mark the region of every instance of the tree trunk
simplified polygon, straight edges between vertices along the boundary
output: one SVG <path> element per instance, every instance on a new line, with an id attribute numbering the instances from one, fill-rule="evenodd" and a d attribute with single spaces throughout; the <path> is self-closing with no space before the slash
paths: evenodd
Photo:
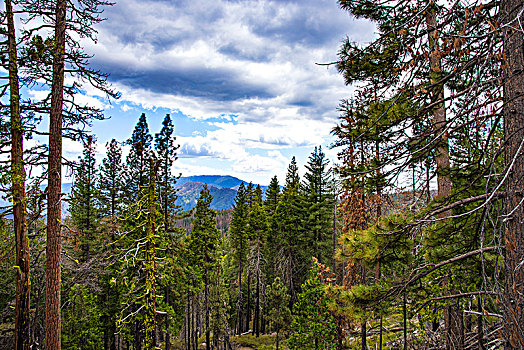
<path id="1" fill-rule="evenodd" d="M 361 349 L 363 350 L 367 350 L 367 332 L 366 321 L 365 321 L 361 323 Z"/>
<path id="2" fill-rule="evenodd" d="M 445 105 L 443 101 L 444 97 L 444 86 L 441 84 L 434 87 L 432 91 L 431 102 L 436 104 L 432 111 L 433 117 L 433 127 L 436 144 L 436 163 L 437 181 L 438 199 L 447 199 L 451 194 L 451 179 L 449 174 L 450 166 L 449 143 L 449 135 L 447 129 L 447 122 Z M 436 5 L 433 0 L 429 0 L 426 12 L 426 23 L 428 30 L 430 74 L 430 84 L 434 85 L 441 80 L 442 75 L 441 66 L 441 60 L 437 29 L 438 25 L 436 17 Z M 462 314 L 459 312 L 458 307 L 452 304 L 447 310 L 445 317 L 447 340 L 447 349 L 462 349 L 464 341 L 460 327 Z M 445 218 L 451 216 L 451 211 L 444 211 L 437 216 L 440 218 Z"/>
<path id="3" fill-rule="evenodd" d="M 250 327 L 249 325 L 251 320 L 251 291 L 250 286 L 251 288 L 251 270 L 250 272 L 248 268 L 247 292 L 247 313 L 245 321 L 245 325 L 244 329 L 245 331 L 249 331 Z"/>
<path id="4" fill-rule="evenodd" d="M 187 350 L 191 350 L 191 313 L 190 296 L 190 292 L 188 288 L 186 302 L 187 300 L 186 313 L 186 340 Z"/>
<path id="5" fill-rule="evenodd" d="M 403 349 L 406 350 L 407 350 L 407 310 L 406 291 L 404 291 L 403 296 Z"/>
<path id="6" fill-rule="evenodd" d="M 483 299 L 481 295 L 479 295 L 478 298 L 478 302 L 477 309 L 478 313 L 477 326 L 477 335 L 479 347 L 479 350 L 484 350 L 486 349 L 484 345 L 484 335 L 483 314 L 483 309 L 482 305 L 483 303 Z"/>
<path id="7" fill-rule="evenodd" d="M 209 317 L 210 319 L 209 310 L 209 292 L 207 270 L 207 266 L 208 262 L 207 261 L 205 262 L 204 273 L 204 284 L 205 290 L 204 288 L 205 300 L 205 324 L 206 346 L 206 350 L 210 350 L 211 349 L 210 338 L 210 330 L 209 326 L 210 322 Z M 206 255 L 206 260 L 207 260 L 207 256 Z"/>
<path id="8" fill-rule="evenodd" d="M 242 293 L 241 289 L 242 281 L 242 260 L 239 253 L 239 257 L 238 278 L 238 290 L 237 311 L 237 335 L 240 335 L 242 332 Z M 240 251 L 241 253 L 242 249 L 242 240 L 241 242 Z"/>
<path id="9" fill-rule="evenodd" d="M 337 198 L 335 180 L 335 174 L 333 171 L 333 210 L 332 243 L 332 271 L 335 275 L 336 277 L 336 256 L 335 258 L 336 253 L 337 239 L 336 241 L 337 232 L 336 228 L 337 228 L 336 222 L 337 212 L 337 206 L 338 202 Z M 336 280 L 332 281 L 335 285 L 336 281 Z"/>
<path id="10" fill-rule="evenodd" d="M 382 214 L 381 197 L 381 189 L 380 185 L 377 185 L 377 220 L 379 220 Z M 379 350 L 382 350 L 383 344 L 383 319 L 381 314 L 379 317 Z M 376 281 L 380 283 L 381 277 L 381 260 L 379 255 L 376 266 L 375 275 Z M 379 140 L 376 140 L 375 147 L 375 156 L 377 163 L 380 163 L 380 144 Z M 377 166 L 376 175 L 379 180 L 381 174 L 380 170 Z"/>
<path id="11" fill-rule="evenodd" d="M 256 303 L 255 307 L 254 324 L 254 330 L 256 337 L 259 337 L 260 333 L 260 280 L 259 271 L 257 267 L 256 286 Z"/>
<path id="12" fill-rule="evenodd" d="M 367 320 L 364 320 L 361 324 L 361 349 L 363 350 L 367 350 Z M 361 275 L 361 282 L 364 286 L 365 285 L 367 281 L 366 282 L 367 276 L 367 272 L 366 267 L 362 266 L 361 267 L 362 272 Z"/>
<path id="13" fill-rule="evenodd" d="M 146 272 L 145 299 L 145 316 L 144 320 L 145 336 L 145 340 L 144 344 L 146 350 L 154 350 L 156 347 L 156 330 L 157 326 L 156 321 L 156 270 L 155 247 L 155 219 L 157 211 L 156 206 L 155 190 L 156 184 L 156 172 L 154 160 L 150 158 L 148 194 L 148 201 L 146 235 L 147 242 L 146 246 L 145 259 L 144 263 Z"/>
<path id="14" fill-rule="evenodd" d="M 166 350 L 171 350 L 171 342 L 169 328 L 169 318 L 167 314 L 165 318 L 165 323 L 166 331 L 165 338 Z M 166 305 L 169 306 L 170 306 L 170 292 L 169 287 L 166 287 L 165 290 Z"/>
<path id="15" fill-rule="evenodd" d="M 23 159 L 23 130 L 20 112 L 20 102 L 18 76 L 17 53 L 16 34 L 11 0 L 5 0 L 7 23 L 8 21 L 9 63 L 10 107 L 12 144 L 11 153 L 11 161 L 14 229 L 16 244 L 16 261 L 17 271 L 15 315 L 15 350 L 30 349 L 30 279 L 29 250 L 27 220 L 27 204 L 25 190 L 25 180 L 26 174 Z"/>
<path id="16" fill-rule="evenodd" d="M 62 113 L 63 103 L 66 17 L 67 0 L 56 0 L 55 41 L 53 63 L 53 70 L 51 98 L 48 168 L 48 198 L 47 223 L 46 270 L 46 341 L 45 346 L 46 350 L 59 350 L 61 346 L 61 321 L 60 310 L 61 302 L 60 298 L 61 276 L 61 184 L 62 130 Z"/>
<path id="17" fill-rule="evenodd" d="M 501 4 L 500 12 L 503 31 L 505 66 L 505 77 L 503 90 L 504 96 L 503 117 L 504 115 L 505 159 L 506 167 L 509 167 L 509 175 L 505 184 L 506 190 L 505 214 L 509 216 L 505 220 L 505 262 L 504 317 L 505 349 L 520 349 L 524 348 L 524 286 L 524 269 L 521 264 L 524 259 L 524 207 L 521 202 L 524 194 L 524 159 L 523 155 L 524 129 L 524 42 L 521 25 L 523 4 L 521 0 L 503 0 Z"/>

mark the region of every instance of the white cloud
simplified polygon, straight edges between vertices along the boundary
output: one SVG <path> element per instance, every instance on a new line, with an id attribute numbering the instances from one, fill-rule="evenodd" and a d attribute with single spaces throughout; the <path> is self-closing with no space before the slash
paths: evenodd
<path id="1" fill-rule="evenodd" d="M 341 99 L 349 97 L 351 89 L 344 86 L 343 80 L 334 67 L 319 66 L 314 64 L 336 61 L 340 42 L 348 35 L 352 41 L 368 41 L 373 37 L 374 24 L 353 20 L 331 0 L 273 1 L 268 0 L 234 1 L 181 0 L 177 1 L 127 0 L 118 2 L 104 13 L 109 19 L 99 27 L 99 44 L 86 43 L 86 51 L 94 54 L 93 65 L 112 75 L 115 89 L 122 93 L 121 110 L 125 112 L 133 108 L 151 110 L 162 108 L 180 112 L 199 122 L 219 118 L 220 122 L 210 121 L 211 130 L 194 130 L 192 136 L 176 137 L 181 146 L 179 154 L 188 171 L 210 172 L 212 168 L 188 162 L 197 159 L 219 159 L 232 168 L 225 170 L 248 174 L 254 171 L 281 172 L 288 162 L 280 151 L 284 149 L 311 147 L 328 142 L 331 138 L 330 131 L 337 121 L 336 107 Z M 102 97 L 86 88 L 89 98 Z M 337 152 L 325 150 L 332 156 Z"/>

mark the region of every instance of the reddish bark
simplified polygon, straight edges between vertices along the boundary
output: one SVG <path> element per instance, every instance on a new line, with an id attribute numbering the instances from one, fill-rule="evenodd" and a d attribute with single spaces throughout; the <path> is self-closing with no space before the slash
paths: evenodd
<path id="1" fill-rule="evenodd" d="M 524 258 L 524 208 L 521 202 L 524 192 L 524 160 L 522 143 L 524 139 L 524 40 L 521 27 L 523 4 L 521 0 L 503 0 L 501 4 L 500 13 L 503 26 L 504 55 L 505 59 L 504 102 L 503 112 L 504 118 L 505 148 L 505 163 L 510 169 L 506 184 L 506 193 L 505 212 L 506 216 L 505 231 L 505 279 L 504 302 L 505 349 L 524 349 L 524 296 L 522 292 L 524 288 L 524 269 L 522 265 Z M 516 18 L 520 15 L 520 21 Z"/>
<path id="2" fill-rule="evenodd" d="M 59 350 L 61 346 L 60 288 L 61 284 L 61 187 L 62 131 L 62 116 L 64 80 L 65 41 L 67 0 L 57 0 L 56 7 L 55 40 L 53 67 L 52 94 L 51 101 L 48 170 L 48 194 L 47 227 L 46 270 L 46 350 Z"/>

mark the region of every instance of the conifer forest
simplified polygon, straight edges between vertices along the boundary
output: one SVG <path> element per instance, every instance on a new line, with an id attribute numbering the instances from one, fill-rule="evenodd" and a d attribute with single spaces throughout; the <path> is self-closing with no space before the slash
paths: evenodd
<path id="1" fill-rule="evenodd" d="M 107 0 L 4 0 L 1 10 L 0 186 L 2 198 L 0 221 L 0 349 L 104 349 L 109 350 L 196 349 L 378 349 L 524 349 L 524 3 L 520 0 L 337 0 L 331 0 L 351 19 L 371 22 L 376 28 L 371 40 L 363 42 L 340 38 L 334 62 L 316 62 L 321 68 L 334 70 L 347 87 L 347 97 L 331 107 L 338 120 L 332 124 L 330 145 L 311 147 L 305 163 L 289 156 L 285 177 L 273 176 L 268 186 L 246 177 L 236 185 L 231 208 L 214 211 L 211 186 L 200 183 L 193 208 L 185 211 L 179 203 L 181 173 L 178 166 L 183 145 L 177 134 L 177 116 L 166 113 L 159 128 L 148 123 L 149 112 L 139 113 L 129 122 L 135 127 L 126 138 L 114 138 L 105 144 L 106 152 L 97 160 L 97 135 L 91 131 L 92 123 L 107 123 L 103 107 L 89 104 L 82 95 L 88 90 L 115 102 L 122 96 L 111 81 L 112 70 L 93 68 L 91 50 L 101 35 L 96 29 L 106 21 L 103 10 L 116 4 Z M 72 140 L 83 146 L 81 157 L 66 157 L 65 140 Z M 64 191 L 65 176 L 72 176 L 71 191 Z M 27 94 L 37 86 L 40 94 Z"/>

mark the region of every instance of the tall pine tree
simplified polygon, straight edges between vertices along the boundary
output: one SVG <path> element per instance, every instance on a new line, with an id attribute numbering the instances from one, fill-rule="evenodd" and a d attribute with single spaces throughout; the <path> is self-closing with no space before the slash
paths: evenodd
<path id="1" fill-rule="evenodd" d="M 132 147 L 126 159 L 125 188 L 126 203 L 134 203 L 140 196 L 140 194 L 147 183 L 148 165 L 148 160 L 152 155 L 151 145 L 152 141 L 152 136 L 150 135 L 145 113 L 142 113 L 134 129 L 131 137 L 126 143 Z"/>
<path id="2" fill-rule="evenodd" d="M 174 186 L 177 178 L 171 174 L 171 167 L 174 161 L 177 160 L 177 151 L 179 146 L 175 144 L 174 129 L 170 114 L 167 114 L 162 123 L 162 128 L 160 132 L 155 135 L 155 148 L 158 160 L 160 161 L 159 168 L 158 190 L 159 200 L 161 204 L 161 212 L 165 232 L 171 231 L 172 222 L 174 218 L 173 216 L 177 210 L 175 203 L 177 199 L 177 191 Z"/>
<path id="3" fill-rule="evenodd" d="M 210 297 L 210 289 L 213 283 L 211 279 L 217 263 L 218 253 L 218 248 L 220 245 L 220 233 L 216 226 L 215 213 L 210 207 L 213 198 L 210 194 L 206 184 L 201 191 L 196 205 L 195 214 L 195 219 L 193 223 L 193 228 L 191 232 L 189 248 L 195 255 L 196 268 L 200 270 L 203 281 L 204 289 L 204 331 L 206 338 L 206 350 L 211 349 L 211 345 L 210 336 L 211 332 L 210 321 L 211 310 Z"/>
<path id="4" fill-rule="evenodd" d="M 331 170 L 329 167 L 329 162 L 322 150 L 321 146 L 315 148 L 306 165 L 306 173 L 304 174 L 303 187 L 306 214 L 305 225 L 305 229 L 309 235 L 308 239 L 311 250 L 311 254 L 317 258 L 320 263 L 326 263 L 332 261 L 331 250 L 331 244 L 333 213 L 333 188 Z"/>
<path id="5" fill-rule="evenodd" d="M 83 258 L 86 261 L 90 259 L 94 235 L 98 227 L 99 214 L 98 199 L 99 199 L 98 190 L 96 185 L 98 178 L 98 169 L 96 168 L 95 151 L 95 143 L 93 137 L 88 137 L 83 149 L 83 157 L 80 158 L 78 167 L 75 172 L 75 177 L 72 188 L 70 207 L 70 211 L 73 222 L 80 235 L 81 247 Z"/>

